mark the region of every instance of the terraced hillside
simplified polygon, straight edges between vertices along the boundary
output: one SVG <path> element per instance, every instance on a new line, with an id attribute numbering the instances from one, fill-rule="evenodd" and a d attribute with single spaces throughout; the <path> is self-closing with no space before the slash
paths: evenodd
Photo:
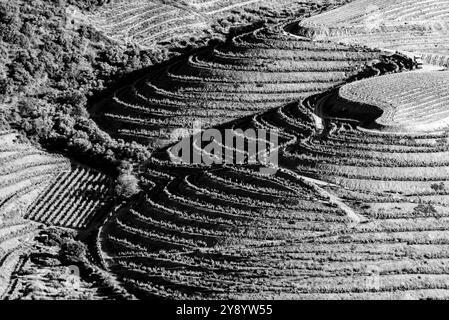
<path id="1" fill-rule="evenodd" d="M 30 271 L 30 256 L 42 254 L 42 246 L 36 245 L 36 239 L 45 229 L 44 225 L 59 226 L 76 229 L 84 229 L 97 217 L 101 217 L 102 211 L 108 209 L 107 203 L 110 198 L 111 179 L 100 173 L 72 163 L 66 158 L 54 155 L 39 149 L 26 142 L 22 142 L 19 134 L 15 131 L 5 130 L 0 132 L 0 299 L 9 299 L 13 297 L 30 294 L 42 299 L 60 297 L 60 291 L 50 292 L 52 287 L 58 285 L 63 287 L 67 284 L 61 284 L 64 274 L 59 276 L 58 280 L 50 275 L 47 280 L 44 270 L 24 276 L 24 270 Z M 47 274 L 65 273 L 66 267 L 61 264 L 58 268 L 49 266 Z M 48 248 L 49 252 L 57 259 L 59 254 L 54 252 L 54 248 Z M 42 286 L 49 286 L 46 290 L 34 285 L 39 280 Z M 22 290 L 24 285 L 29 289 Z M 96 293 L 95 288 L 91 292 Z M 42 255 L 48 258 L 47 254 Z"/>
<path id="2" fill-rule="evenodd" d="M 12 277 L 14 273 L 21 269 L 25 258 L 29 255 L 34 238 L 39 232 L 39 224 L 18 218 L 7 218 L 0 216 L 1 220 L 0 227 L 0 299 L 7 298 L 14 287 L 15 280 Z"/>
<path id="3" fill-rule="evenodd" d="M 0 143 L 1 147 L 0 154 L 0 216 L 19 216 L 23 215 L 31 204 L 52 182 L 58 174 L 70 168 L 70 164 L 68 160 L 62 157 L 53 156 L 43 151 L 26 144 L 16 143 L 18 134 L 10 131 L 0 132 Z"/>
<path id="4" fill-rule="evenodd" d="M 132 80 L 92 108 L 92 116 L 115 140 L 94 126 L 83 109 L 92 86 L 101 86 L 96 70 L 110 75 L 136 69 L 147 58 L 153 61 L 151 45 L 165 46 L 174 37 L 195 37 L 197 32 L 209 34 L 211 22 L 243 6 L 248 14 L 274 2 L 259 0 L 153 0 L 117 1 L 100 7 L 89 17 L 105 36 L 115 38 L 97 55 L 87 49 L 80 55 L 99 66 L 89 73 L 65 77 L 58 59 L 84 65 L 77 55 L 64 54 L 86 39 L 102 37 L 87 26 L 86 14 L 70 6 L 64 16 L 49 18 L 53 29 L 63 26 L 63 18 L 79 18 L 69 30 L 76 41 L 72 44 L 61 30 L 50 37 L 44 26 L 33 28 L 29 22 L 51 16 L 49 11 L 35 17 L 34 6 L 43 2 L 27 3 L 23 26 L 19 14 L 8 15 L 4 5 L 1 14 L 13 27 L 4 32 L 17 47 L 26 41 L 19 30 L 36 39 L 36 45 L 55 55 L 41 55 L 29 50 L 11 61 L 11 75 L 17 77 L 17 90 L 5 99 L 8 109 L 0 117 L 0 124 L 26 131 L 34 141 L 40 140 L 67 154 L 119 169 L 116 192 L 129 200 L 118 205 L 111 193 L 115 183 L 106 175 L 65 158 L 36 148 L 12 131 L 0 131 L 0 298 L 131 299 L 135 298 L 244 299 L 449 299 L 449 114 L 446 107 L 449 72 L 399 72 L 416 68 L 417 63 L 401 54 L 387 54 L 383 48 L 415 53 L 436 64 L 446 65 L 448 5 L 440 0 L 373 1 L 355 0 L 350 5 L 303 21 L 270 25 L 237 35 L 237 31 L 224 43 L 199 49 L 190 55 L 128 75 Z M 220 139 L 197 132 L 186 139 L 191 149 L 204 157 L 202 163 L 180 163 L 175 142 L 198 126 L 214 128 L 223 138 L 230 132 L 248 148 L 244 151 Z M 55 86 L 38 93 L 21 86 L 22 79 L 37 83 L 28 59 L 55 62 L 40 70 L 43 78 L 55 74 L 47 68 L 62 71 L 55 77 Z M 279 157 L 267 165 L 252 162 L 253 150 L 263 157 L 266 145 Z M 305 16 L 330 1 L 308 1 L 301 4 Z M 72 80 L 84 78 L 89 90 L 72 88 Z M 251 132 L 276 133 L 276 144 Z M 80 266 L 79 273 L 65 275 L 68 267 Z M 29 98 L 48 95 L 46 104 Z M 237 164 L 227 162 L 230 149 L 232 158 L 243 160 Z M 138 46 L 119 46 L 126 39 Z M 98 2 L 86 2 L 84 8 L 93 8 Z M 271 5 L 280 5 L 294 0 L 280 0 Z"/>
<path id="5" fill-rule="evenodd" d="M 447 132 L 441 131 L 418 133 L 393 133 L 362 129 L 355 120 L 324 118 L 325 131 L 318 130 L 313 112 L 320 106 L 321 94 L 255 116 L 223 127 L 244 130 L 251 128 L 275 130 L 280 134 L 280 161 L 275 175 L 262 175 L 256 166 L 208 166 L 183 168 L 170 163 L 166 153 L 157 153 L 144 174 L 150 182 L 148 189 L 139 201 L 118 211 L 103 229 L 100 243 L 110 270 L 118 275 L 128 290 L 140 297 L 214 298 L 361 299 L 402 299 L 449 298 L 448 256 L 447 252 L 449 223 L 447 186 L 449 175 Z M 421 73 L 412 73 L 408 76 L 418 81 Z M 350 88 L 366 88 L 356 83 Z M 421 96 L 428 92 L 422 87 Z"/>
<path id="6" fill-rule="evenodd" d="M 332 102 L 321 102 L 327 104 L 324 108 L 326 112 L 332 112 L 342 117 L 346 114 L 358 115 L 360 121 L 369 120 L 381 111 L 382 116 L 377 118 L 374 123 L 368 123 L 368 126 L 381 126 L 383 130 L 416 132 L 421 131 L 433 131 L 437 129 L 443 129 L 449 125 L 449 111 L 447 107 L 448 96 L 447 89 L 449 81 L 449 72 L 434 72 L 408 73 L 398 74 L 366 80 L 343 86 L 339 91 L 339 98 L 332 108 Z M 374 108 L 372 114 L 368 108 Z M 342 106 L 346 111 L 342 112 Z"/>
<path id="7" fill-rule="evenodd" d="M 19 134 L 11 131 L 0 132 L 0 140 L 2 148 L 0 155 L 0 223 L 2 217 L 11 218 L 24 217 L 28 219 L 53 225 L 77 228 L 85 228 L 94 215 L 105 206 L 107 200 L 111 195 L 111 180 L 105 175 L 90 169 L 72 163 L 64 157 L 51 155 L 27 144 L 15 142 Z"/>
<path id="8" fill-rule="evenodd" d="M 300 6 L 302 2 L 293 0 L 282 0 L 274 2 L 265 0 L 206 0 L 202 1 L 154 0 L 139 0 L 127 1 L 121 0 L 102 7 L 89 17 L 95 26 L 113 39 L 120 41 L 129 41 L 145 48 L 151 47 L 158 42 L 170 41 L 175 38 L 187 38 L 209 35 L 214 31 L 210 28 L 221 18 L 231 19 L 226 24 L 235 24 L 238 19 L 246 18 L 248 23 L 257 16 L 259 10 L 266 10 L 270 8 L 272 14 L 294 6 Z M 231 17 L 230 12 L 235 12 L 241 8 L 247 8 L 248 10 Z"/>
<path id="9" fill-rule="evenodd" d="M 380 52 L 324 42 L 315 42 L 290 34 L 280 26 L 274 29 L 263 28 L 235 37 L 226 44 L 203 51 L 163 68 L 157 69 L 134 83 L 115 92 L 114 98 L 104 104 L 96 118 L 105 129 L 117 137 L 146 144 L 150 143 L 162 146 L 177 140 L 175 129 L 192 128 L 194 122 L 201 122 L 204 127 L 224 123 L 315 94 L 342 83 L 365 67 L 367 63 L 376 58 L 380 58 Z M 395 66 L 399 70 L 404 66 Z"/>
<path id="10" fill-rule="evenodd" d="M 322 14 L 311 17 L 300 22 L 300 34 L 310 36 L 315 39 L 335 41 L 350 44 L 362 44 L 370 47 L 411 52 L 421 56 L 429 63 L 447 67 L 449 63 L 448 51 L 449 47 L 449 1 L 441 0 L 396 0 L 392 1 L 376 0 L 357 0 L 348 4 Z"/>
<path id="11" fill-rule="evenodd" d="M 6 297 L 11 288 L 11 275 L 20 268 L 24 257 L 28 254 L 33 239 L 38 233 L 39 224 L 23 219 L 23 216 L 33 201 L 48 187 L 58 174 L 69 167 L 69 163 L 65 158 L 53 156 L 24 143 L 17 142 L 18 134 L 13 131 L 1 131 L 0 136 L 0 299 Z"/>
<path id="12" fill-rule="evenodd" d="M 126 288 L 141 298 L 161 297 L 190 298 L 264 298 L 294 295 L 304 289 L 311 283 L 295 281 L 305 271 L 301 266 L 301 260 L 312 254 L 310 243 L 314 237 L 325 234 L 330 230 L 344 230 L 349 221 L 342 211 L 332 205 L 305 183 L 291 175 L 280 173 L 273 177 L 258 176 L 256 170 L 230 169 L 191 170 L 179 168 L 168 172 L 164 166 L 161 171 L 157 166 L 148 171 L 147 177 L 156 184 L 139 202 L 130 208 L 124 209 L 104 228 L 102 246 L 108 257 L 107 261 L 111 271 L 119 275 Z"/>
<path id="13" fill-rule="evenodd" d="M 60 174 L 55 180 L 32 205 L 26 215 L 26 218 L 51 225 L 82 229 L 87 227 L 94 217 L 108 208 L 108 203 L 111 199 L 112 180 L 105 175 L 88 168 L 77 165 L 73 165 L 71 169 Z"/>

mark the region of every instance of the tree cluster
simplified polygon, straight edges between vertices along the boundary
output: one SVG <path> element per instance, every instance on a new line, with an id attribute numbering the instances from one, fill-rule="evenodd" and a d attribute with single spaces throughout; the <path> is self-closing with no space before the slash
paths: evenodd
<path id="1" fill-rule="evenodd" d="M 149 156 L 145 148 L 137 144 L 130 144 L 120 140 L 116 141 L 99 129 L 87 111 L 89 99 L 107 86 L 119 75 L 143 68 L 163 58 L 152 52 L 141 51 L 132 46 L 122 47 L 112 42 L 89 26 L 78 24 L 70 18 L 67 12 L 68 5 L 74 5 L 87 10 L 107 2 L 99 0 L 63 0 L 55 1 L 34 0 L 28 1 L 17 0 L 0 3 L 0 103 L 9 107 L 2 109 L 0 123 L 4 128 L 8 124 L 13 128 L 25 133 L 27 137 L 49 149 L 65 153 L 89 165 L 106 170 L 116 171 L 117 164 L 126 159 L 137 162 L 144 160 Z"/>

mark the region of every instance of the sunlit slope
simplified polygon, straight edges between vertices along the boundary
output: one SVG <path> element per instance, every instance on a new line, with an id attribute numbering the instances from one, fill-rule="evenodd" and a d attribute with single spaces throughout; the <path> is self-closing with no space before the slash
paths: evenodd
<path id="1" fill-rule="evenodd" d="M 447 89 L 449 84 L 449 72 L 409 72 L 368 79 L 343 86 L 339 90 L 337 102 L 333 103 L 331 99 L 323 112 L 332 112 L 342 117 L 349 116 L 353 113 L 365 124 L 373 126 L 378 125 L 383 130 L 416 132 L 443 129 L 449 124 L 449 94 Z M 376 108 L 382 115 L 376 119 L 370 119 L 370 108 Z"/>
<path id="2" fill-rule="evenodd" d="M 304 20 L 299 24 L 301 28 L 300 33 L 318 39 L 323 39 L 351 44 L 363 44 L 371 47 L 410 52 L 420 55 L 430 63 L 444 66 L 448 66 L 449 32 L 449 2 L 442 0 L 396 0 L 392 1 L 376 0 L 356 0 L 344 6 Z"/>
<path id="3" fill-rule="evenodd" d="M 131 42 L 145 48 L 153 47 L 158 42 L 170 41 L 176 38 L 189 38 L 213 33 L 212 26 L 220 19 L 230 18 L 226 25 L 236 24 L 241 19 L 247 23 L 258 17 L 258 10 L 272 8 L 271 13 L 288 9 L 294 6 L 308 5 L 296 0 L 281 0 L 276 2 L 264 0 L 218 0 L 196 1 L 162 0 L 120 0 L 100 7 L 92 14 L 88 16 L 93 25 L 111 38 L 120 42 Z M 248 11 L 242 11 L 239 15 L 237 10 L 245 7 Z"/>
<path id="4" fill-rule="evenodd" d="M 222 169 L 201 171 L 187 169 L 171 170 L 170 176 L 163 167 L 153 167 L 145 176 L 156 184 L 154 188 L 146 190 L 144 197 L 130 208 L 123 209 L 105 227 L 102 236 L 102 247 L 108 257 L 107 261 L 111 271 L 118 275 L 125 287 L 139 297 L 204 298 L 263 298 L 296 295 L 307 288 L 307 283 L 299 281 L 309 269 L 303 262 L 313 251 L 313 239 L 329 232 L 345 229 L 348 221 L 343 212 L 332 205 L 310 187 L 293 176 L 281 173 L 271 177 L 258 176 L 258 170 Z"/>
<path id="5" fill-rule="evenodd" d="M 19 135 L 13 131 L 0 131 L 0 138 L 0 299 L 6 297 L 13 288 L 13 282 L 12 275 L 23 261 L 23 257 L 27 254 L 31 241 L 37 234 L 39 225 L 22 218 L 34 200 L 55 180 L 57 175 L 70 167 L 70 163 L 62 157 L 51 155 L 28 144 L 18 141 Z"/>
<path id="6" fill-rule="evenodd" d="M 64 157 L 50 154 L 26 143 L 17 142 L 18 134 L 12 131 L 0 132 L 1 149 L 0 154 L 0 220 L 12 218 L 24 218 L 52 225 L 57 225 L 76 228 L 85 228 L 98 211 L 105 207 L 107 200 L 111 195 L 111 179 L 103 174 L 88 168 L 73 164 Z"/>
<path id="7" fill-rule="evenodd" d="M 25 213 L 29 206 L 39 195 L 45 188 L 51 184 L 59 173 L 70 168 L 70 164 L 65 158 L 51 155 L 28 144 L 15 142 L 19 134 L 7 131 L 0 133 L 1 150 L 0 151 L 0 213 L 7 215 L 14 215 L 19 216 Z"/>
<path id="8" fill-rule="evenodd" d="M 52 225 L 73 228 L 86 228 L 95 216 L 104 212 L 104 210 L 109 208 L 112 197 L 112 179 L 105 175 L 92 169 L 73 164 L 70 169 L 59 174 L 50 187 L 49 185 L 40 196 L 30 207 L 25 217 L 32 220 Z"/>

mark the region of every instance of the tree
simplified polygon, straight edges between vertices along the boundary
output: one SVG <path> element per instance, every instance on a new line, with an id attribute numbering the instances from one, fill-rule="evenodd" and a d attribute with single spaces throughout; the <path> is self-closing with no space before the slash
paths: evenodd
<path id="1" fill-rule="evenodd" d="M 435 191 L 436 192 L 443 192 L 445 189 L 445 185 L 442 181 L 440 184 L 436 183 L 431 185 L 431 189 Z"/>
<path id="2" fill-rule="evenodd" d="M 125 174 L 131 174 L 133 171 L 133 165 L 129 161 L 123 160 L 125 161 L 121 161 L 119 168 L 119 170 L 120 174 L 124 175 Z"/>
<path id="3" fill-rule="evenodd" d="M 117 184 L 115 190 L 117 195 L 120 197 L 127 199 L 137 194 L 141 191 L 139 185 L 139 180 L 133 175 L 129 173 L 120 174 L 117 180 Z"/>

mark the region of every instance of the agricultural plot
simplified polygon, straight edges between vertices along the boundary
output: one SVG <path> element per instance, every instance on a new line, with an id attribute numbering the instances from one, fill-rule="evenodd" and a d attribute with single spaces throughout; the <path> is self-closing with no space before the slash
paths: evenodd
<path id="1" fill-rule="evenodd" d="M 399 249 L 404 242 L 412 251 L 421 250 L 430 258 L 420 257 L 401 272 L 397 268 L 406 262 L 397 256 L 392 264 L 385 260 L 374 264 L 380 286 L 390 286 L 391 293 L 381 293 L 377 289 L 363 297 L 395 297 L 406 298 L 447 297 L 447 282 L 445 268 L 438 270 L 446 262 L 437 252 L 445 252 L 447 230 L 446 219 L 448 214 L 446 186 L 448 182 L 447 133 L 437 126 L 432 127 L 432 123 L 444 119 L 444 107 L 438 104 L 438 84 L 442 83 L 440 94 L 445 96 L 444 81 L 446 73 L 427 74 L 423 73 L 408 73 L 396 78 L 391 75 L 372 79 L 371 87 L 366 86 L 368 79 L 342 87 L 339 92 L 346 100 L 328 99 L 330 105 L 310 104 L 325 111 L 341 103 L 340 110 L 345 109 L 346 115 L 357 109 L 348 106 L 348 100 L 359 103 L 358 110 L 370 104 L 377 106 L 383 111 L 379 123 L 390 126 L 389 130 L 365 129 L 350 121 L 326 119 L 327 131 L 325 137 L 314 137 L 300 146 L 293 146 L 289 152 L 290 166 L 296 162 L 292 159 L 297 158 L 296 169 L 303 174 L 332 183 L 335 187 L 330 188 L 335 195 L 343 199 L 367 220 L 356 228 L 356 232 L 347 237 L 347 244 L 363 243 L 371 249 Z M 420 276 L 426 279 L 426 285 L 420 284 Z M 428 131 L 420 131 L 421 120 L 423 125 Z M 396 79 L 396 89 L 390 80 Z M 414 108 L 414 112 L 408 112 L 409 107 Z M 335 239 L 329 240 L 325 243 L 334 243 Z M 418 265 L 425 265 L 430 268 L 422 268 Z M 404 126 L 409 129 L 403 133 Z M 434 113 L 439 115 L 431 118 Z M 413 92 L 406 91 L 415 88 Z M 385 259 L 382 254 L 379 259 Z M 407 103 L 407 99 L 414 100 Z"/>
<path id="2" fill-rule="evenodd" d="M 49 154 L 43 151 L 26 144 L 14 142 L 18 135 L 14 132 L 1 132 L 0 137 L 1 146 L 0 157 L 0 224 L 3 219 L 23 217 L 48 224 L 74 228 L 85 228 L 97 212 L 103 208 L 107 199 L 111 194 L 111 180 L 103 174 L 90 169 L 71 164 L 66 158 Z"/>
<path id="3" fill-rule="evenodd" d="M 32 203 L 54 180 L 58 174 L 70 167 L 69 161 L 64 158 L 48 154 L 26 143 L 18 142 L 18 134 L 13 131 L 1 131 L 0 136 L 0 299 L 6 298 L 14 288 L 15 282 L 11 277 L 16 271 L 20 269 L 25 258 L 29 253 L 33 238 L 38 234 L 39 224 L 23 219 L 23 217 Z"/>
<path id="4" fill-rule="evenodd" d="M 280 174 L 269 178 L 256 175 L 258 171 L 250 168 L 246 170 L 225 169 L 200 171 L 183 168 L 167 171 L 166 167 L 155 163 L 148 172 L 147 178 L 154 182 L 156 187 L 148 191 L 141 201 L 121 211 L 107 223 L 101 236 L 101 246 L 109 258 L 107 262 L 111 271 L 117 274 L 125 287 L 139 298 L 163 297 L 178 298 L 224 298 L 228 297 L 247 298 L 256 295 L 261 298 L 278 296 L 278 291 L 295 294 L 294 279 L 307 271 L 296 267 L 301 259 L 305 259 L 311 252 L 305 252 L 302 246 L 315 236 L 344 229 L 348 221 L 343 212 L 326 201 L 323 197 L 310 191 L 304 183 L 286 174 Z M 286 286 L 286 282 L 294 282 Z"/>
<path id="5" fill-rule="evenodd" d="M 365 110 L 364 105 L 370 105 L 379 108 L 382 112 L 382 116 L 376 120 L 376 124 L 382 126 L 383 130 L 397 131 L 399 130 L 415 132 L 424 131 L 432 131 L 446 127 L 449 123 L 448 94 L 447 90 L 449 83 L 449 72 L 426 72 L 418 73 L 413 72 L 401 74 L 391 75 L 362 81 L 343 86 L 339 91 L 340 97 L 348 102 L 343 101 L 339 104 L 347 109 L 352 108 L 356 108 L 360 110 Z M 334 109 L 339 109 L 337 105 Z"/>
<path id="6" fill-rule="evenodd" d="M 3 219 L 0 225 L 0 299 L 7 297 L 14 288 L 15 281 L 11 277 L 16 271 L 20 269 L 25 257 L 28 255 L 33 239 L 38 234 L 38 224 L 33 223 L 19 218 L 13 219 L 6 219 L 2 217 Z"/>
<path id="7" fill-rule="evenodd" d="M 68 160 L 62 157 L 54 156 L 27 144 L 19 143 L 15 142 L 18 136 L 16 132 L 1 132 L 0 137 L 0 221 L 1 222 L 2 217 L 18 217 L 24 215 L 31 204 L 40 194 L 45 188 L 49 186 L 59 173 L 70 168 L 70 164 Z"/>
<path id="8" fill-rule="evenodd" d="M 96 215 L 105 207 L 105 203 L 110 195 L 110 182 L 109 178 L 100 173 L 71 164 L 69 160 L 61 156 L 52 155 L 24 142 L 20 142 L 19 134 L 14 131 L 0 131 L 0 299 L 11 298 L 17 294 L 18 287 L 36 280 L 36 276 L 31 276 L 27 279 L 16 276 L 23 271 L 31 253 L 40 250 L 35 247 L 35 238 L 42 230 L 42 223 L 53 225 L 80 229 L 85 228 L 92 219 Z M 47 298 L 52 295 L 47 291 Z"/>
<path id="9" fill-rule="evenodd" d="M 329 43 L 313 42 L 307 39 L 295 36 L 283 30 L 283 25 L 274 29 L 262 28 L 233 38 L 229 43 L 205 50 L 163 68 L 155 69 L 143 78 L 126 87 L 117 90 L 114 95 L 94 116 L 104 128 L 115 136 L 130 141 L 136 141 L 156 147 L 164 146 L 177 140 L 176 132 L 181 129 L 193 128 L 193 123 L 200 121 L 203 127 L 208 127 L 240 118 L 324 91 L 343 82 L 363 69 L 369 61 L 380 57 L 380 52 Z"/>
<path id="10" fill-rule="evenodd" d="M 220 19 L 229 18 L 229 13 L 244 8 L 250 8 L 247 12 L 234 16 L 225 25 L 240 24 L 236 21 L 244 16 L 249 19 L 261 9 L 271 8 L 273 13 L 295 5 L 299 6 L 304 4 L 295 0 L 282 0 L 274 2 L 265 0 L 219 0 L 197 1 L 179 1 L 175 0 L 161 1 L 157 0 L 145 1 L 140 0 L 126 1 L 121 0 L 102 7 L 88 17 L 96 27 L 110 37 L 120 42 L 132 42 L 144 48 L 152 47 L 157 43 L 178 39 L 202 36 L 213 33 L 212 26 Z"/>
<path id="11" fill-rule="evenodd" d="M 245 130 L 249 128 L 276 129 L 280 137 L 279 169 L 272 175 L 261 174 L 257 165 L 184 167 L 170 163 L 165 153 L 155 153 L 145 172 L 145 178 L 151 182 L 140 200 L 119 210 L 105 226 L 100 236 L 100 245 L 106 254 L 108 266 L 128 290 L 140 298 L 165 297 L 176 298 L 291 299 L 418 299 L 449 297 L 449 279 L 447 275 L 449 215 L 449 171 L 447 133 L 440 130 L 429 132 L 394 132 L 360 128 L 355 121 L 323 116 L 325 129 L 319 133 L 313 113 L 319 108 L 326 110 L 327 104 L 320 105 L 323 96 L 339 94 L 336 89 L 328 93 L 310 97 L 298 103 L 293 103 L 220 127 Z M 377 97 L 390 97 L 386 91 L 384 95 L 377 94 L 375 89 L 370 92 L 362 81 L 349 86 L 349 91 L 360 99 L 369 95 L 372 104 Z M 417 104 L 425 97 L 429 88 L 416 86 Z M 416 82 L 426 75 L 412 72 L 408 77 L 416 76 Z M 390 76 L 373 80 L 391 84 Z"/>
<path id="12" fill-rule="evenodd" d="M 253 0 L 120 0 L 107 3 L 82 13 L 70 6 L 65 17 L 75 25 L 89 24 L 109 39 L 104 62 L 101 55 L 91 56 L 93 72 L 85 75 L 89 89 L 71 88 L 71 79 L 54 77 L 63 98 L 44 87 L 36 97 L 47 95 L 45 104 L 21 103 L 33 92 L 25 88 L 19 97 L 6 97 L 8 112 L 0 117 L 1 124 L 40 134 L 32 141 L 42 141 L 69 155 L 83 145 L 88 159 L 107 159 L 108 168 L 116 166 L 120 175 L 115 185 L 109 176 L 68 159 L 40 150 L 13 131 L 0 131 L 0 298 L 149 299 L 449 299 L 449 117 L 448 100 L 449 72 L 407 72 L 420 65 L 418 56 L 435 65 L 448 66 L 449 3 L 441 0 L 355 0 L 345 6 L 314 16 L 316 12 L 345 1 Z M 142 63 L 156 48 L 183 51 L 195 44 L 231 33 L 225 42 L 211 41 L 210 45 L 160 65 L 133 73 L 129 82 L 118 86 L 108 98 L 90 96 L 97 84 L 110 83 L 100 75 L 125 72 L 125 59 L 127 71 Z M 112 138 L 98 130 L 78 106 L 84 102 L 101 101 L 90 109 L 94 119 Z M 32 64 L 5 73 L 4 90 L 10 90 L 8 75 L 25 79 Z M 253 163 L 254 154 L 267 157 L 267 148 L 276 153 L 275 162 Z M 76 40 L 90 38 L 92 29 L 69 30 Z M 83 272 L 69 274 L 65 264 L 78 261 Z M 200 137 L 208 127 L 221 134 L 208 139 Z M 113 44 L 134 52 L 114 55 Z M 76 44 L 61 36 L 55 39 L 67 48 Z M 253 136 L 251 132 L 276 133 L 275 143 L 269 136 Z M 64 54 L 44 40 L 45 51 Z M 5 19 L 17 25 L 20 20 L 4 12 Z M 34 30 L 25 22 L 20 30 L 33 35 Z M 77 56 L 63 55 L 64 63 L 77 60 Z M 55 127 L 40 133 L 39 123 Z M 201 154 L 201 161 L 180 161 Z M 266 23 L 262 28 L 257 22 L 263 13 Z M 229 32 L 242 21 L 247 26 Z M 149 49 L 138 59 L 137 51 Z M 30 53 L 30 57 L 52 57 Z M 27 59 L 27 51 L 16 61 Z"/>
<path id="13" fill-rule="evenodd" d="M 304 20 L 299 23 L 299 33 L 320 40 L 324 39 L 349 44 L 360 44 L 375 48 L 379 48 L 412 53 L 422 57 L 427 63 L 449 67 L 449 57 L 447 53 L 449 48 L 449 2 L 442 0 L 404 0 L 387 1 L 379 0 L 374 1 L 368 0 L 356 0 L 344 6 Z"/>
<path id="14" fill-rule="evenodd" d="M 196 30 L 207 27 L 205 20 L 199 12 L 185 10 L 181 7 L 167 4 L 157 1 L 122 1 L 109 6 L 108 9 L 101 8 L 100 12 L 91 18 L 100 29 L 107 34 L 118 40 L 130 40 L 144 46 L 149 46 L 158 41 L 166 40 L 177 35 L 193 33 Z"/>
<path id="15" fill-rule="evenodd" d="M 107 207 L 107 202 L 111 196 L 111 181 L 109 177 L 99 172 L 77 165 L 73 165 L 71 169 L 60 174 L 55 180 L 41 195 L 31 206 L 25 218 L 51 225 L 80 229 L 86 228 L 91 220 L 98 214 Z"/>

